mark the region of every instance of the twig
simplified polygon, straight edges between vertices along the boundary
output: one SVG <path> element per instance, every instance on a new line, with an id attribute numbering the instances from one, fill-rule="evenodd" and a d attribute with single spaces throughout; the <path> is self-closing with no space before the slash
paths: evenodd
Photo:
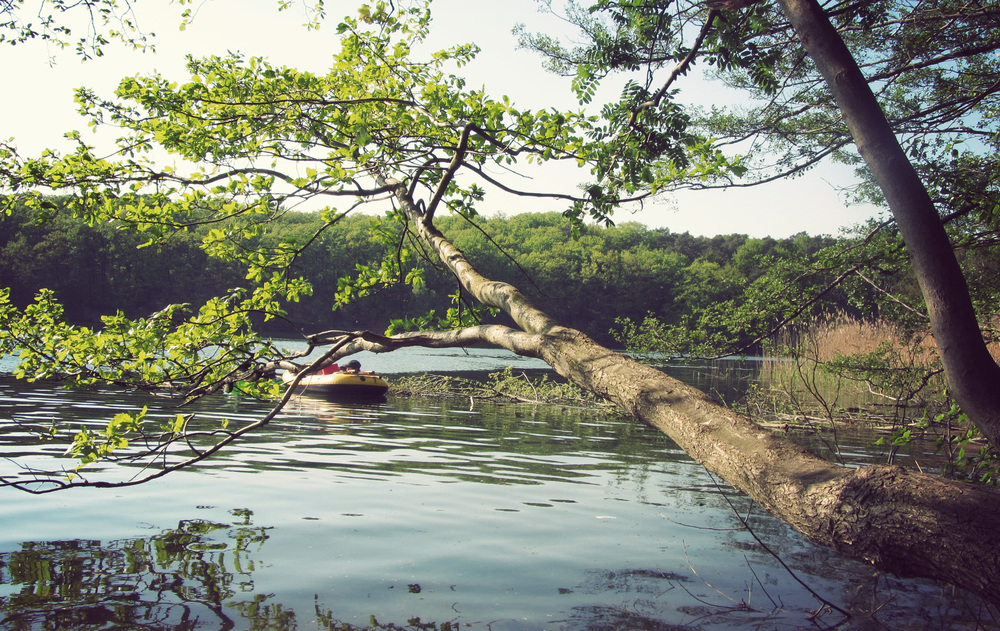
<path id="1" fill-rule="evenodd" d="M 712 589 L 725 598 L 736 604 L 737 601 L 721 591 L 699 575 L 697 571 L 693 566 L 688 555 L 685 542 L 682 542 L 685 558 L 692 573 L 702 581 L 707 586 Z M 739 603 L 737 604 L 746 607 L 746 603 Z M 700 600 L 699 600 L 699 602 L 705 602 Z"/>
<path id="2" fill-rule="evenodd" d="M 781 609 L 782 607 L 778 605 L 768 592 L 762 581 L 760 580 L 752 566 L 749 561 L 745 554 L 744 557 L 747 566 L 760 586 L 765 595 L 771 602 L 775 610 Z"/>
<path id="3" fill-rule="evenodd" d="M 730 499 L 713 475 L 709 474 L 716 488 L 738 519 L 747 529 L 747 531 L 762 548 L 769 554 L 787 571 L 790 576 L 825 606 L 834 610 L 845 616 L 845 620 L 853 617 L 850 613 L 821 596 L 798 576 L 780 557 L 777 553 L 772 550 L 753 530 L 749 525 L 748 521 L 737 511 Z M 813 614 L 818 616 L 819 610 Z"/>
<path id="4" fill-rule="evenodd" d="M 738 531 L 745 530 L 745 527 L 731 528 L 717 528 L 705 526 L 697 526 L 680 522 L 668 517 L 661 512 L 660 516 L 669 521 L 678 525 L 685 527 L 702 530 L 717 531 Z"/>

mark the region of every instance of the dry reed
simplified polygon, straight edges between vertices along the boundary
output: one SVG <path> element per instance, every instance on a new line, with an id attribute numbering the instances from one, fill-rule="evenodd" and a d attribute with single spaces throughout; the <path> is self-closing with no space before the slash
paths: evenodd
<path id="1" fill-rule="evenodd" d="M 932 336 L 927 332 L 907 336 L 894 324 L 883 321 L 868 322 L 856 319 L 843 312 L 837 312 L 818 317 L 808 322 L 789 325 L 778 331 L 771 339 L 772 356 L 787 357 L 791 354 L 797 356 L 805 356 L 819 363 L 827 363 L 838 358 L 890 351 L 897 353 L 903 362 L 910 365 L 929 367 L 936 363 L 936 346 Z"/>
<path id="2" fill-rule="evenodd" d="M 907 412 L 902 407 L 922 407 L 927 397 L 920 394 L 929 385 L 926 378 L 937 365 L 936 348 L 929 333 L 906 335 L 899 327 L 884 321 L 861 321 L 840 311 L 805 322 L 786 326 L 773 336 L 761 369 L 758 396 L 764 399 L 769 408 L 802 417 L 816 417 L 832 420 L 850 420 L 883 418 L 886 413 L 894 417 Z M 935 390 L 940 386 L 936 383 L 930 387 Z"/>

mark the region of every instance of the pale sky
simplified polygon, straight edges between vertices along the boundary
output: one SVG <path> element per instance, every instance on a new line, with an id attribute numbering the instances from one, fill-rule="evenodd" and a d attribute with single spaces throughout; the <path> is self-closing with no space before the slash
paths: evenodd
<path id="1" fill-rule="evenodd" d="M 301 8 L 278 13 L 275 0 L 208 0 L 201 5 L 194 23 L 182 32 L 178 28 L 180 10 L 163 2 L 134 2 L 142 28 L 155 32 L 156 53 L 138 54 L 115 45 L 107 46 L 105 58 L 82 62 L 70 50 L 60 51 L 40 42 L 14 47 L 0 46 L 0 67 L 4 68 L 5 95 L 0 101 L 0 138 L 14 138 L 21 155 L 33 155 L 45 147 L 66 147 L 62 134 L 78 128 L 90 142 L 84 119 L 76 114 L 72 90 L 83 85 L 110 96 L 121 77 L 157 70 L 178 81 L 187 80 L 183 56 L 222 55 L 229 51 L 268 58 L 272 63 L 325 73 L 338 42 L 334 28 L 339 17 L 353 12 L 356 0 L 328 0 L 326 26 L 318 31 L 305 31 Z M 836 234 L 841 227 L 861 222 L 877 211 L 869 207 L 848 207 L 836 187 L 851 183 L 849 169 L 832 167 L 817 170 L 795 180 L 750 189 L 686 192 L 670 195 L 635 212 L 618 211 L 615 222 L 637 221 L 650 227 L 707 236 L 730 233 L 782 237 L 804 231 L 810 234 Z M 433 0 L 433 49 L 470 41 L 483 48 L 476 62 L 458 71 L 469 79 L 469 86 L 484 86 L 495 98 L 505 94 L 520 107 L 556 107 L 577 109 L 567 80 L 545 72 L 536 54 L 518 49 L 512 26 L 522 21 L 532 30 L 551 32 L 564 26 L 537 11 L 535 0 Z M 548 201 L 529 201 L 490 194 L 483 212 L 562 211 L 565 206 Z M 566 167 L 532 175 L 532 184 L 542 191 L 552 184 L 565 190 L 586 179 L 587 172 Z M 682 83 L 682 97 L 705 104 L 720 93 L 693 82 L 686 91 Z"/>

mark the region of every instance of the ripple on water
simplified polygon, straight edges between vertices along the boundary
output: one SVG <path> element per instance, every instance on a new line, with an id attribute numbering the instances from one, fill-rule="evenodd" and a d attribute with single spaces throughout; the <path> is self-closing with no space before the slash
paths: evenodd
<path id="1" fill-rule="evenodd" d="M 60 592 L 59 608 L 93 607 L 95 601 L 128 607 L 121 593 L 103 594 L 109 558 L 149 555 L 147 564 L 115 577 L 117 583 L 145 586 L 133 596 L 149 608 L 132 612 L 156 617 L 172 607 L 190 607 L 206 576 L 231 581 L 218 592 L 228 595 L 213 611 L 223 610 L 239 629 L 265 625 L 242 617 L 249 611 L 291 611 L 300 621 L 329 610 L 332 618 L 364 628 L 373 614 L 382 624 L 452 623 L 473 628 L 668 628 L 694 624 L 702 628 L 809 628 L 816 601 L 739 527 L 723 491 L 744 515 L 751 509 L 743 497 L 720 485 L 662 435 L 640 424 L 580 412 L 512 405 L 453 410 L 442 404 L 392 400 L 380 406 L 350 406 L 298 401 L 272 423 L 203 464 L 143 487 L 32 497 L 4 489 L 0 555 L 0 608 L 12 606 L 9 593 L 54 593 L 50 585 L 11 580 L 11 555 L 27 551 L 80 584 Z M 19 462 L 50 467 L 64 445 L 37 442 L 33 429 L 53 423 L 96 426 L 110 414 L 150 404 L 153 418 L 170 419 L 179 411 L 138 395 L 63 392 L 46 386 L 15 388 L 0 379 L 0 408 L 13 423 L 0 424 L 0 450 L 5 474 Z M 842 604 L 858 593 L 891 593 L 880 614 L 896 620 L 946 609 L 957 628 L 963 609 L 939 589 L 883 577 L 810 544 L 775 520 L 753 511 L 758 530 L 813 587 Z M 198 426 L 208 429 L 228 418 L 231 427 L 252 422 L 265 408 L 253 403 L 220 397 L 197 403 Z M 773 611 L 759 604 L 758 576 L 782 608 Z M 95 469 L 95 477 L 132 476 L 138 469 L 106 467 Z M 760 614 L 731 608 L 752 596 Z M 185 584 L 156 591 L 166 575 Z M 207 568 L 195 577 L 190 568 Z"/>

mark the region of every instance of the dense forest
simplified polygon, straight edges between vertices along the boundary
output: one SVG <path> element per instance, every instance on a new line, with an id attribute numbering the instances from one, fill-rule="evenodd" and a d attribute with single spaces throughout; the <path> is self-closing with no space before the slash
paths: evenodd
<path id="1" fill-rule="evenodd" d="M 577 235 L 560 212 L 489 218 L 475 225 L 459 215 L 439 219 L 440 228 L 490 277 L 524 286 L 542 308 L 565 323 L 608 341 L 619 317 L 641 320 L 650 314 L 667 323 L 677 324 L 706 306 L 735 298 L 775 260 L 810 258 L 835 240 L 801 234 L 785 239 L 753 239 L 737 234 L 707 238 L 629 223 L 610 227 L 586 226 Z M 144 235 L 103 224 L 90 225 L 59 211 L 59 199 L 51 200 L 51 215 L 41 223 L 24 211 L 0 218 L 0 283 L 10 288 L 13 304 L 25 306 L 40 288 L 50 288 L 63 303 L 69 320 L 87 324 L 120 310 L 129 317 L 141 317 L 172 303 L 199 303 L 247 283 L 241 266 L 208 256 L 201 246 L 208 232 L 218 226 L 198 226 L 174 232 L 164 242 L 146 245 Z M 277 248 L 305 242 L 318 232 L 318 242 L 297 257 L 292 271 L 312 281 L 315 294 L 289 307 L 289 322 L 307 329 L 334 328 L 384 330 L 389 324 L 388 315 L 414 319 L 447 305 L 457 286 L 445 273 L 430 270 L 417 287 L 389 283 L 372 299 L 329 311 L 339 279 L 357 274 L 358 266 L 376 266 L 383 255 L 383 246 L 369 238 L 373 216 L 347 215 L 324 230 L 319 214 L 288 212 L 281 215 L 259 239 L 258 248 Z M 293 331 L 276 322 L 277 332 Z"/>

